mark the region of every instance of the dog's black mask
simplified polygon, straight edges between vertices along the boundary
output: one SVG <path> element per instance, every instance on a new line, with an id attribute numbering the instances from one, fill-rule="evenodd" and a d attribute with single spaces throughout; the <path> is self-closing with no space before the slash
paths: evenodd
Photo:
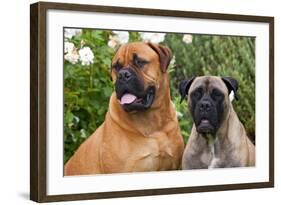
<path id="1" fill-rule="evenodd" d="M 191 113 L 198 133 L 209 134 L 215 134 L 220 126 L 221 124 L 224 112 L 224 102 L 225 98 L 223 93 L 220 89 L 216 88 L 208 88 L 208 81 L 207 81 L 199 87 L 190 92 L 190 100 L 191 100 L 189 109 Z M 238 82 L 234 79 L 230 77 L 223 77 L 221 78 L 227 87 L 229 94 L 232 90 L 236 99 L 238 99 L 237 93 L 238 87 Z M 186 80 L 181 81 L 179 88 L 182 100 L 183 100 L 188 93 L 189 93 L 189 89 L 195 78 L 196 77 Z"/>
<path id="2" fill-rule="evenodd" d="M 117 77 L 115 85 L 116 95 L 117 93 L 117 98 L 124 109 L 124 110 L 128 112 L 133 111 L 140 111 L 148 109 L 152 104 L 154 99 L 155 93 L 155 86 L 148 86 L 145 90 L 144 85 L 144 84 L 142 79 L 138 78 L 136 71 L 134 71 L 134 69 L 130 67 L 120 69 L 117 73 Z"/>
<path id="3" fill-rule="evenodd" d="M 191 111 L 196 128 L 198 133 L 206 133 L 215 134 L 221 123 L 222 118 L 224 111 L 224 107 L 223 103 L 224 99 L 224 94 L 217 89 L 214 89 L 210 92 L 206 92 L 203 87 L 200 87 L 196 89 L 191 93 Z"/>

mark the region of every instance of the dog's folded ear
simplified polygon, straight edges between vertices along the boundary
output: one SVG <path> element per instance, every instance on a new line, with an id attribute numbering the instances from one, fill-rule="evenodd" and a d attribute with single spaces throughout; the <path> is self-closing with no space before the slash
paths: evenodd
<path id="1" fill-rule="evenodd" d="M 158 54 L 159 57 L 160 65 L 162 72 L 166 72 L 170 63 L 171 59 L 172 59 L 172 55 L 171 50 L 167 47 L 157 44 L 150 43 L 146 43 Z"/>
<path id="2" fill-rule="evenodd" d="M 232 93 L 230 92 L 233 91 L 235 99 L 237 100 L 239 99 L 238 96 L 237 92 L 238 90 L 238 81 L 235 79 L 231 77 L 221 77 L 222 80 L 225 84 L 228 90 L 228 94 Z"/>
<path id="3" fill-rule="evenodd" d="M 179 90 L 181 97 L 180 103 L 181 102 L 182 102 L 185 97 L 188 93 L 190 87 L 195 78 L 196 77 L 192 77 L 192 78 L 186 80 L 182 80 L 179 85 Z"/>

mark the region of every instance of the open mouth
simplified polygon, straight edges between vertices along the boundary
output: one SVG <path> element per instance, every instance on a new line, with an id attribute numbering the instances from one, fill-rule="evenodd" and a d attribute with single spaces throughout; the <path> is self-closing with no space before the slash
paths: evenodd
<path id="1" fill-rule="evenodd" d="M 141 103 L 143 102 L 143 98 L 139 98 L 135 95 L 129 93 L 125 93 L 121 98 L 120 100 L 120 104 L 123 105 L 135 103 Z"/>
<path id="2" fill-rule="evenodd" d="M 210 125 L 210 123 L 208 119 L 205 119 L 203 118 L 200 123 L 200 125 Z"/>
<path id="3" fill-rule="evenodd" d="M 140 96 L 136 95 L 129 91 L 125 91 L 123 95 L 120 96 L 119 102 L 125 110 L 125 111 L 142 110 L 148 109 L 152 104 L 154 99 L 155 93 L 155 87 L 153 86 L 149 86 L 146 90 L 144 94 Z"/>
<path id="4" fill-rule="evenodd" d="M 197 127 L 197 131 L 200 133 L 212 133 L 214 131 L 214 127 L 210 122 L 208 119 L 204 118 L 202 118 L 201 121 Z"/>

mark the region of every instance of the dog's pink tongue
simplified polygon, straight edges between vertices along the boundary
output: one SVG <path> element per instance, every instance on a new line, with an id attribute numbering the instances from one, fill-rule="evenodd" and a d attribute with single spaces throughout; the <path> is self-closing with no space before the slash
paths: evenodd
<path id="1" fill-rule="evenodd" d="M 120 103 L 123 105 L 124 104 L 130 104 L 135 101 L 137 97 L 134 95 L 127 93 L 128 94 L 124 94 L 121 99 Z"/>

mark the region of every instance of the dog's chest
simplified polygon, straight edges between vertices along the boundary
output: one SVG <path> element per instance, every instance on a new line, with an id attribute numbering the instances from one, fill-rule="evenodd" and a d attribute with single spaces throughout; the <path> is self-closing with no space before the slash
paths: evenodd
<path id="1" fill-rule="evenodd" d="M 209 144 L 209 157 L 208 168 L 216 168 L 221 161 L 221 160 L 217 153 L 216 152 L 215 148 L 216 150 L 216 148 L 215 144 L 211 144 L 210 146 Z"/>
<path id="2" fill-rule="evenodd" d="M 138 154 L 137 159 L 135 163 L 136 168 L 137 167 L 141 166 L 143 169 L 151 171 L 165 170 L 169 169 L 176 168 L 175 159 L 175 149 L 172 142 L 169 139 L 166 134 L 162 133 L 153 133 L 152 135 L 148 136 L 145 140 L 145 145 L 142 152 Z"/>
<path id="3" fill-rule="evenodd" d="M 200 167 L 209 168 L 215 168 L 221 160 L 221 156 L 220 154 L 221 148 L 220 141 L 219 143 L 217 136 L 207 135 L 203 138 L 199 138 L 197 139 L 203 140 L 201 144 L 198 140 L 197 143 L 196 149 L 197 151 L 190 155 L 192 156 L 188 161 L 188 163 L 192 165 L 191 167 L 196 167 L 196 168 Z"/>
<path id="4" fill-rule="evenodd" d="M 207 165 L 207 166 L 209 169 L 214 168 L 220 168 L 231 167 L 235 166 L 239 164 L 236 159 L 232 157 L 231 152 L 232 154 L 232 150 L 231 146 L 225 146 L 221 143 L 218 142 L 220 141 L 217 141 L 213 143 L 208 145 L 208 148 L 206 152 L 202 154 L 201 159 L 204 160 Z M 202 156 L 205 154 L 205 157 Z"/>

